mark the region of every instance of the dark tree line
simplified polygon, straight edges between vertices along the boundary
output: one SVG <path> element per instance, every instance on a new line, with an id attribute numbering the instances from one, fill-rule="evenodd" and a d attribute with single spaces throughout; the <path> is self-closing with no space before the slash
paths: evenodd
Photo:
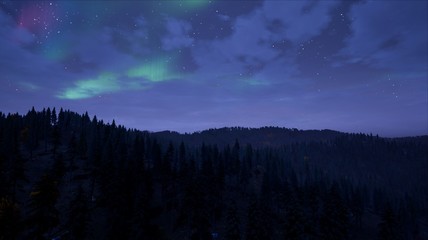
<path id="1" fill-rule="evenodd" d="M 0 239 L 50 239 L 58 236 L 64 239 L 299 239 L 419 239 L 427 236 L 427 186 L 426 181 L 427 163 L 427 137 L 400 139 L 388 139 L 362 134 L 344 134 L 332 131 L 318 132 L 264 128 L 255 130 L 239 128 L 211 130 L 191 136 L 164 133 L 160 134 L 139 131 L 89 117 L 88 113 L 81 115 L 73 112 L 46 108 L 38 112 L 34 108 L 24 115 L 0 113 Z M 260 144 L 260 139 L 275 139 L 271 136 L 288 137 L 282 144 Z M 206 144 L 203 139 L 210 139 Z"/>

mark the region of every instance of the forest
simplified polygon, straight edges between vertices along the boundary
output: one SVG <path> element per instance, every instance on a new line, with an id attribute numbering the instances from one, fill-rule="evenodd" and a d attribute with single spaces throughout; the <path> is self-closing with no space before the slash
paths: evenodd
<path id="1" fill-rule="evenodd" d="M 225 239 L 229 240 L 310 239 L 340 240 L 345 239 L 428 239 L 428 135 L 402 138 L 386 138 L 370 134 L 346 133 L 330 130 L 302 130 L 276 127 L 250 128 L 223 128 L 191 133 L 141 131 L 90 117 L 88 113 L 80 114 L 68 110 L 49 108 L 37 111 L 33 108 L 23 115 L 0 112 L 0 239 L 177 239 Z"/>

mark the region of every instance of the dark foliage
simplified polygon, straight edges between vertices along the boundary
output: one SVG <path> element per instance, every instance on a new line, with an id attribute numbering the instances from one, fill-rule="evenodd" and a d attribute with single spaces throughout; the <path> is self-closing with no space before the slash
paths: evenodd
<path id="1" fill-rule="evenodd" d="M 427 239 L 428 191 L 426 176 L 428 169 L 428 136 L 390 139 L 364 134 L 348 134 L 328 130 L 314 131 L 268 127 L 258 129 L 238 128 L 213 129 L 192 134 L 180 134 L 171 132 L 153 133 L 128 129 L 115 123 L 105 123 L 94 116 L 91 120 L 87 112 L 82 115 L 61 109 L 57 115 L 57 110 L 48 108 L 38 112 L 34 108 L 23 116 L 16 114 L 0 115 L 0 239 L 244 239 Z"/>

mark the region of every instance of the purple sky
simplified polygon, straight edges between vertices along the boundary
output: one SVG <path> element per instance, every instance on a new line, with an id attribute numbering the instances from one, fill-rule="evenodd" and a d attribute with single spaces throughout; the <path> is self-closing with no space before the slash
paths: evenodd
<path id="1" fill-rule="evenodd" d="M 86 111 L 106 121 L 114 119 L 127 127 L 156 131 L 165 129 L 186 132 L 229 126 L 258 127 L 275 126 L 304 129 L 332 129 L 341 131 L 371 133 L 389 137 L 427 134 L 428 111 L 427 96 L 427 21 L 427 1 L 231 1 L 184 0 L 172 1 L 0 1 L 0 111 L 25 113 L 33 106 L 40 111 L 44 107 L 61 107 L 82 113 Z"/>

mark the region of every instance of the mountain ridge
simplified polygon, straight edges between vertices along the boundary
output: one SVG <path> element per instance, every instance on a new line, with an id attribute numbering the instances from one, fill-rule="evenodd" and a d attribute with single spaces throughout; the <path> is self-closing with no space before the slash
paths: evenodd
<path id="1" fill-rule="evenodd" d="M 315 129 L 303 130 L 295 128 L 291 128 L 272 126 L 268 126 L 256 128 L 250 128 L 237 126 L 235 127 L 212 128 L 205 130 L 188 133 L 180 133 L 176 131 L 167 130 L 154 132 L 148 132 L 152 135 L 165 140 L 167 139 L 177 143 L 182 141 L 196 146 L 199 143 L 212 144 L 216 144 L 220 146 L 231 145 L 237 140 L 242 143 L 260 147 L 278 146 L 306 142 L 318 141 L 327 142 L 335 139 L 339 137 L 360 135 L 361 136 L 368 136 L 390 140 L 404 141 L 413 140 L 428 141 L 428 135 L 424 135 L 401 137 L 382 137 L 378 135 L 359 133 L 353 133 L 345 132 L 329 129 L 325 129 L 319 130 Z M 221 136 L 223 139 L 219 141 L 218 136 Z"/>

